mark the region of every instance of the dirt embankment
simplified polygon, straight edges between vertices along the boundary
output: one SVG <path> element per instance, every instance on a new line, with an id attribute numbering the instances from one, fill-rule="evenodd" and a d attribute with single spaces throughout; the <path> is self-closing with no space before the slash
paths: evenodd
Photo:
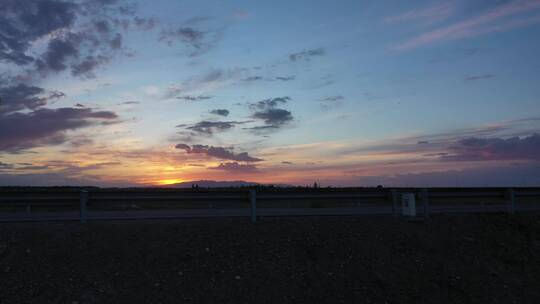
<path id="1" fill-rule="evenodd" d="M 83 226 L 77 223 L 40 223 L 0 224 L 0 303 L 309 303 L 540 303 L 540 216 L 510 216 L 500 215 L 437 216 L 426 222 L 414 222 L 386 217 L 267 218 L 252 226 L 247 219 L 215 219 L 115 222 L 96 222 Z"/>

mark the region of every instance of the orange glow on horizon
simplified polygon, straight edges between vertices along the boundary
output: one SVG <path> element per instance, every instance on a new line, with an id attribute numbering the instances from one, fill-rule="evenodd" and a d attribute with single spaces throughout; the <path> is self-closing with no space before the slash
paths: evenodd
<path id="1" fill-rule="evenodd" d="M 183 182 L 185 181 L 181 179 L 162 179 L 164 180 L 159 180 L 154 182 L 154 184 L 159 185 L 171 185 Z"/>

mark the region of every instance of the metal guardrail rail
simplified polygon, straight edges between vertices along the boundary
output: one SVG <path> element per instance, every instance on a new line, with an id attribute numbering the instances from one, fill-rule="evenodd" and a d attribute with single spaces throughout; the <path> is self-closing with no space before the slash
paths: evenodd
<path id="1" fill-rule="evenodd" d="M 507 212 L 512 214 L 516 212 L 540 211 L 540 188 L 355 188 L 283 188 L 269 189 L 265 188 L 211 189 L 73 189 L 66 190 L 17 188 L 5 189 L 0 188 L 0 222 L 20 221 L 77 220 L 84 224 L 89 220 L 124 219 L 154 219 L 165 218 L 249 216 L 254 224 L 259 216 L 356 215 L 400 215 L 400 197 L 401 193 L 413 193 L 419 202 L 420 214 L 427 218 L 433 213 L 483 212 Z M 137 207 L 142 203 L 153 207 L 148 209 Z M 297 207 L 305 202 L 312 203 L 310 207 Z M 138 210 L 125 210 L 127 206 L 136 206 Z M 26 212 L 11 211 L 24 206 Z M 196 206 L 186 207 L 185 203 L 192 203 Z M 287 202 L 287 207 L 279 206 Z"/>

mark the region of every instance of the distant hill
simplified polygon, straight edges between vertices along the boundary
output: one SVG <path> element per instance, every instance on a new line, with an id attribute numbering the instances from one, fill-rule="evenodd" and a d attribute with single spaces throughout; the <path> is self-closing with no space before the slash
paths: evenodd
<path id="1" fill-rule="evenodd" d="M 203 180 L 196 181 L 191 181 L 168 185 L 165 187 L 182 188 L 190 188 L 194 185 L 198 185 L 199 187 L 206 188 L 218 188 L 237 187 L 254 186 L 258 185 L 258 183 L 242 181 L 223 181 Z"/>

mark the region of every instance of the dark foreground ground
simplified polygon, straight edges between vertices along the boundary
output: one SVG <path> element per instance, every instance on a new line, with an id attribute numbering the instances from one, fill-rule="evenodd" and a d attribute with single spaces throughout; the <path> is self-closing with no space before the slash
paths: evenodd
<path id="1" fill-rule="evenodd" d="M 502 215 L 439 216 L 423 223 L 385 217 L 268 218 L 253 226 L 245 219 L 223 219 L 111 222 L 96 222 L 83 226 L 77 223 L 38 223 L 0 224 L 0 303 L 337 303 L 540 303 L 540 216 L 510 216 Z"/>

